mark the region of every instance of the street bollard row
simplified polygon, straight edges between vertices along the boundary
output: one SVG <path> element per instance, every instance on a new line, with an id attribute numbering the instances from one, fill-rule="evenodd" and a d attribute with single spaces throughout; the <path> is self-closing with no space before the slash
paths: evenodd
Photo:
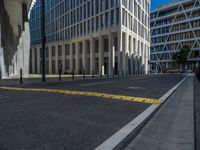
<path id="1" fill-rule="evenodd" d="M 108 79 L 109 77 L 113 77 L 114 79 L 115 75 L 119 76 L 117 77 L 123 76 L 121 77 L 131 76 L 131 72 L 127 72 L 123 70 L 122 70 L 121 74 L 118 70 L 117 73 L 116 75 L 115 71 L 114 69 L 113 72 L 111 76 L 108 74 L 107 75 Z M 20 69 L 20 84 L 23 84 L 23 71 L 24 70 Z M 62 81 L 62 70 L 60 67 L 59 71 L 59 75 L 58 80 L 61 81 Z M 86 79 L 86 71 L 84 70 L 82 70 L 82 75 L 83 79 Z M 73 68 L 72 75 L 72 80 L 75 80 L 75 71 Z M 94 80 L 95 76 L 95 72 L 96 71 L 92 70 L 92 77 Z M 99 76 L 100 78 L 104 78 L 103 77 L 102 71 Z M 135 73 L 135 75 L 143 75 L 140 73 Z M 200 76 L 199 74 L 200 74 L 198 71 L 198 77 Z"/>

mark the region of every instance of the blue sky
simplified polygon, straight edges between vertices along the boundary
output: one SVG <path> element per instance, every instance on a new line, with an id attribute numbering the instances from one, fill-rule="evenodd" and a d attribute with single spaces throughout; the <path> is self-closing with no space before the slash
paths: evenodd
<path id="1" fill-rule="evenodd" d="M 172 0 L 151 0 L 151 10 L 155 9 L 156 7 L 160 5 L 171 1 Z"/>

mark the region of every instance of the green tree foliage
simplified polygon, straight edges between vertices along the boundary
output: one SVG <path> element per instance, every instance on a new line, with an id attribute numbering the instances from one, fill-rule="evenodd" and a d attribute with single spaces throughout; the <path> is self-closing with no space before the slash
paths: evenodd
<path id="1" fill-rule="evenodd" d="M 188 56 L 190 49 L 188 45 L 184 45 L 179 52 L 175 53 L 172 57 L 172 61 L 173 59 L 178 65 L 180 67 L 183 69 L 185 68 L 185 65 L 187 61 L 188 57 Z"/>

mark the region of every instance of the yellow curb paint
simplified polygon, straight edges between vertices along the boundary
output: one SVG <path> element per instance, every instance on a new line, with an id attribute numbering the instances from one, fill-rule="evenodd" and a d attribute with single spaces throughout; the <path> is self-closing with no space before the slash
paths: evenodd
<path id="1" fill-rule="evenodd" d="M 25 88 L 9 87 L 0 87 L 0 89 L 7 90 L 20 91 L 24 91 L 41 92 L 55 93 L 62 94 L 73 95 L 86 96 L 97 97 L 101 98 L 117 100 L 121 101 L 125 101 L 136 102 L 152 104 L 159 104 L 161 103 L 160 100 L 151 98 L 144 98 L 138 97 L 126 96 L 111 94 L 102 93 L 92 92 L 76 91 L 63 90 L 49 89 L 43 89 L 29 88 Z"/>

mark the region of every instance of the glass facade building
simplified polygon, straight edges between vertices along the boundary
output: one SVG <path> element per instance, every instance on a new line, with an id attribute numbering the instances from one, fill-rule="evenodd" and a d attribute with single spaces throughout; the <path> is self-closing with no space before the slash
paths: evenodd
<path id="1" fill-rule="evenodd" d="M 77 74 L 84 71 L 88 74 L 94 73 L 97 74 L 122 74 L 147 73 L 150 44 L 150 4 L 149 0 L 45 0 L 45 22 L 46 50 L 45 48 L 46 56 L 46 72 L 49 74 L 57 74 L 60 64 L 63 72 L 75 70 Z M 41 65 L 41 0 L 37 0 L 32 10 L 29 22 L 30 26 L 31 40 L 30 73 L 40 73 Z"/>
<path id="2" fill-rule="evenodd" d="M 162 71 L 168 68 L 175 67 L 176 63 L 172 61 L 172 57 L 174 53 L 178 52 L 184 45 L 188 45 L 191 50 L 189 53 L 187 66 L 192 69 L 200 65 L 200 2 L 197 0 L 180 0 L 178 1 L 174 1 L 168 5 L 162 6 L 151 12 L 151 44 L 152 42 L 151 49 L 150 62 L 152 71 Z"/>

